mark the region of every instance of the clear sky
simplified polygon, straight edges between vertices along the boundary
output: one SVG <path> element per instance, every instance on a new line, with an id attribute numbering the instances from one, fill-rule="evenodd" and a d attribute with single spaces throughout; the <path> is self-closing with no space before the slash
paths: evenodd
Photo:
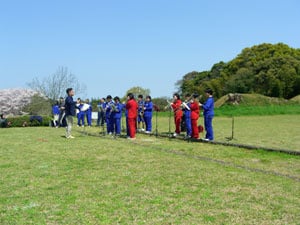
<path id="1" fill-rule="evenodd" d="M 210 69 L 215 62 L 232 60 L 243 48 L 262 43 L 274 43 L 283 42 L 294 48 L 300 48 L 300 0 L 253 0 L 249 1 L 235 0 L 120 0 L 25 0 L 0 0 L 0 89 L 8 88 L 23 87 L 36 76 L 42 77 L 54 73 L 59 66 L 67 66 L 88 88 L 88 97 L 101 97 L 108 94 L 123 96 L 128 89 L 133 86 L 140 86 L 151 89 L 151 93 L 154 97 L 171 95 L 175 88 L 174 83 L 188 72 L 196 70 L 201 71 Z"/>

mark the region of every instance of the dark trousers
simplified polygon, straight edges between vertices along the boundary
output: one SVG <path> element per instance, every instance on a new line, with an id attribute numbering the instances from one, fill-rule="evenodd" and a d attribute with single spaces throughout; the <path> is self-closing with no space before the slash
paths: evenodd
<path id="1" fill-rule="evenodd" d="M 146 131 L 147 131 L 151 132 L 152 130 L 152 117 L 150 116 L 145 116 L 144 119 L 146 127 Z"/>
<path id="2" fill-rule="evenodd" d="M 212 124 L 213 116 L 205 116 L 204 119 L 205 128 L 206 132 L 206 139 L 213 140 L 214 138 L 213 129 Z"/>

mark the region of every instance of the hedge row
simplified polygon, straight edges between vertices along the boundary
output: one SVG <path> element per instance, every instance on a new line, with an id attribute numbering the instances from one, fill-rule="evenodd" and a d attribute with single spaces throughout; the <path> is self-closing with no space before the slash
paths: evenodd
<path id="1" fill-rule="evenodd" d="M 29 126 L 27 127 L 40 126 L 49 126 L 49 125 L 51 122 L 52 118 L 48 116 L 42 116 L 42 120 L 41 122 L 35 119 L 33 120 L 31 120 L 31 116 L 27 115 L 25 116 L 24 116 L 8 118 L 8 120 L 11 124 L 10 123 L 10 127 L 24 127 Z"/>

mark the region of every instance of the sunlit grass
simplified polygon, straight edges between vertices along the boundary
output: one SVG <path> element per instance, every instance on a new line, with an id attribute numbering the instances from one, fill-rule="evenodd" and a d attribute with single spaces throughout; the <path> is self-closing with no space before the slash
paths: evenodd
<path id="1" fill-rule="evenodd" d="M 200 224 L 297 224 L 300 219 L 299 213 L 300 207 L 300 187 L 299 183 L 300 165 L 299 157 L 276 153 L 268 153 L 261 151 L 249 151 L 241 149 L 178 141 L 139 135 L 136 141 L 132 142 L 122 138 L 96 137 L 99 133 L 99 128 L 85 128 L 87 132 L 96 136 L 86 136 L 79 127 L 74 130 L 75 140 L 67 140 L 63 138 L 64 130 L 47 128 L 18 128 L 14 129 L 1 129 L 0 166 L 1 178 L 0 189 L 0 224 L 7 224 Z"/>

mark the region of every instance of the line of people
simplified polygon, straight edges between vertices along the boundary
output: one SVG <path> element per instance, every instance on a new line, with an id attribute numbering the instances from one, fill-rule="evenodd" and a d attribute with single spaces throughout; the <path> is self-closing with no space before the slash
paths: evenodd
<path id="1" fill-rule="evenodd" d="M 125 111 L 127 136 L 131 139 L 135 139 L 137 130 L 147 133 L 152 133 L 152 119 L 154 108 L 152 101 L 151 96 L 147 96 L 144 101 L 143 96 L 139 94 L 137 102 L 132 92 L 127 95 L 127 101 L 123 103 L 120 102 L 120 98 L 117 96 L 113 98 L 110 94 L 105 98 L 101 99 L 98 105 L 98 118 L 97 125 L 104 126 L 106 124 L 107 134 L 119 136 L 121 133 L 121 126 L 123 111 Z M 180 97 L 177 93 L 173 95 L 173 101 L 168 103 L 174 113 L 175 131 L 174 136 L 175 137 L 181 133 L 181 126 L 182 118 L 184 118 L 186 126 L 186 137 L 191 138 L 198 139 L 201 126 L 198 126 L 198 120 L 200 116 L 200 108 L 203 108 L 204 122 L 206 133 L 205 140 L 210 141 L 214 139 L 212 124 L 212 122 L 214 115 L 214 105 L 213 92 L 210 88 L 205 91 L 207 99 L 203 104 L 199 102 L 197 94 L 190 95 L 190 94 L 185 95 L 185 102 L 181 101 Z M 92 116 L 92 108 L 88 101 L 84 103 L 79 99 L 75 103 L 73 100 L 74 90 L 70 88 L 67 91 L 68 96 L 65 100 L 65 104 L 62 108 L 66 117 L 67 125 L 67 132 L 66 137 L 72 138 L 71 133 L 73 118 L 76 114 L 77 110 L 78 125 L 82 125 L 82 117 L 86 116 L 88 121 L 88 125 L 91 126 Z"/>

